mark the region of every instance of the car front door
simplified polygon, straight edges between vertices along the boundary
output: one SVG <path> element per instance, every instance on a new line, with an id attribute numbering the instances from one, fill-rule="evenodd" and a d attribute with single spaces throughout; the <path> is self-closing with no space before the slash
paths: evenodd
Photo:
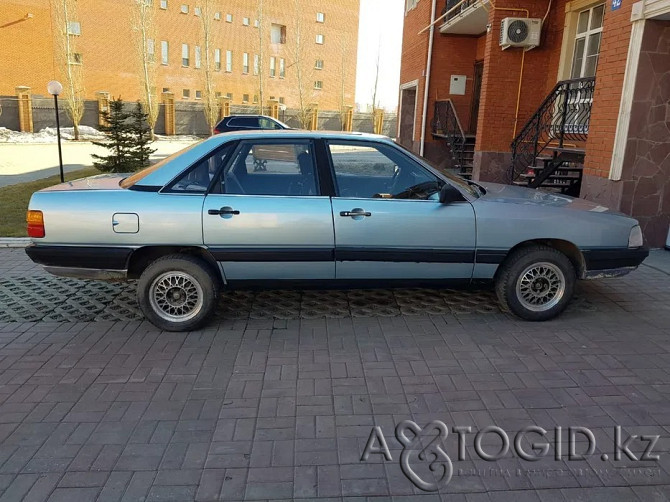
<path id="1" fill-rule="evenodd" d="M 202 218 L 204 243 L 222 266 L 227 281 L 252 280 L 282 280 L 333 279 L 335 275 L 333 224 L 330 197 L 320 195 L 313 142 L 300 140 L 246 140 L 240 142 L 204 201 Z"/>
<path id="2" fill-rule="evenodd" d="M 444 182 L 395 146 L 383 143 L 369 142 L 328 141 L 328 147 L 336 184 L 336 196 L 332 201 L 336 246 L 336 279 L 471 279 L 475 252 L 475 217 L 472 205 L 466 201 L 447 204 L 439 203 L 439 189 Z"/>

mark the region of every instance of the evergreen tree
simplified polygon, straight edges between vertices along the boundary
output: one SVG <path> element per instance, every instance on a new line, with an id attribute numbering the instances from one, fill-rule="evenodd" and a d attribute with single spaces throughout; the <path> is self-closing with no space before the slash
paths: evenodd
<path id="1" fill-rule="evenodd" d="M 127 121 L 130 115 L 123 110 L 123 101 L 119 98 L 111 100 L 109 110 L 102 113 L 105 124 L 100 126 L 100 130 L 107 135 L 107 141 L 101 142 L 93 142 L 94 145 L 103 147 L 109 150 L 110 154 L 106 156 L 92 155 L 97 160 L 93 163 L 95 167 L 104 172 L 130 172 L 135 170 L 136 166 L 132 152 L 135 141 L 132 130 Z"/>
<path id="2" fill-rule="evenodd" d="M 139 170 L 150 165 L 150 155 L 157 151 L 149 146 L 151 140 L 152 132 L 148 122 L 148 114 L 144 112 L 141 104 L 138 100 L 134 109 L 130 114 L 130 129 L 134 139 L 134 144 L 131 151 L 132 161 L 135 165 L 134 169 Z"/>

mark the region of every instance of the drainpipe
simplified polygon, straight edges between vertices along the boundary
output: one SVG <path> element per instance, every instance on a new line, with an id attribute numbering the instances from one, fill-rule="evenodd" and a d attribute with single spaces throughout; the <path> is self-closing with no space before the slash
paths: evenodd
<path id="1" fill-rule="evenodd" d="M 426 130 L 427 116 L 429 89 L 431 73 L 431 67 L 433 47 L 434 29 L 436 5 L 437 0 L 432 0 L 431 17 L 431 24 L 429 34 L 429 43 L 426 67 L 425 74 L 424 95 L 422 119 L 420 151 L 420 156 L 424 156 Z"/>

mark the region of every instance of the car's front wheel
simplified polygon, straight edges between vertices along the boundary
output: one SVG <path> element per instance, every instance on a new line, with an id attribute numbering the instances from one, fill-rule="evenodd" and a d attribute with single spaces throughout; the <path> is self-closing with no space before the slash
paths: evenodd
<path id="1" fill-rule="evenodd" d="M 567 257 L 558 250 L 545 246 L 539 246 L 521 248 L 508 257 L 502 266 L 496 281 L 496 293 L 503 308 L 526 320 L 533 321 L 544 321 L 554 318 L 564 310 L 572 297 L 576 280 L 575 268 Z"/>
<path id="2" fill-rule="evenodd" d="M 159 328 L 169 331 L 187 331 L 199 328 L 209 319 L 216 307 L 219 290 L 219 283 L 213 275 L 207 263 L 196 257 L 185 255 L 170 255 L 159 259 L 150 264 L 142 274 L 138 282 L 137 295 L 140 307 L 146 318 Z"/>

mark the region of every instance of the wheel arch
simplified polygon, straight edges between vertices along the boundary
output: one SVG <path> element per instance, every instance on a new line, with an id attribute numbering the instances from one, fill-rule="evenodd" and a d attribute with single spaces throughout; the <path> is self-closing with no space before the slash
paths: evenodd
<path id="1" fill-rule="evenodd" d="M 580 249 L 573 243 L 569 241 L 561 239 L 531 239 L 519 243 L 510 249 L 507 253 L 504 259 L 496 271 L 496 278 L 512 254 L 518 249 L 538 245 L 544 245 L 555 249 L 565 255 L 571 262 L 575 269 L 577 278 L 582 279 L 585 277 L 586 267 L 584 256 Z"/>
<path id="2" fill-rule="evenodd" d="M 133 279 L 139 278 L 143 271 L 154 261 L 164 256 L 175 254 L 180 254 L 197 257 L 203 260 L 210 268 L 213 275 L 222 283 L 224 279 L 217 262 L 208 250 L 204 248 L 196 246 L 144 246 L 133 251 L 128 260 L 128 278 Z"/>

